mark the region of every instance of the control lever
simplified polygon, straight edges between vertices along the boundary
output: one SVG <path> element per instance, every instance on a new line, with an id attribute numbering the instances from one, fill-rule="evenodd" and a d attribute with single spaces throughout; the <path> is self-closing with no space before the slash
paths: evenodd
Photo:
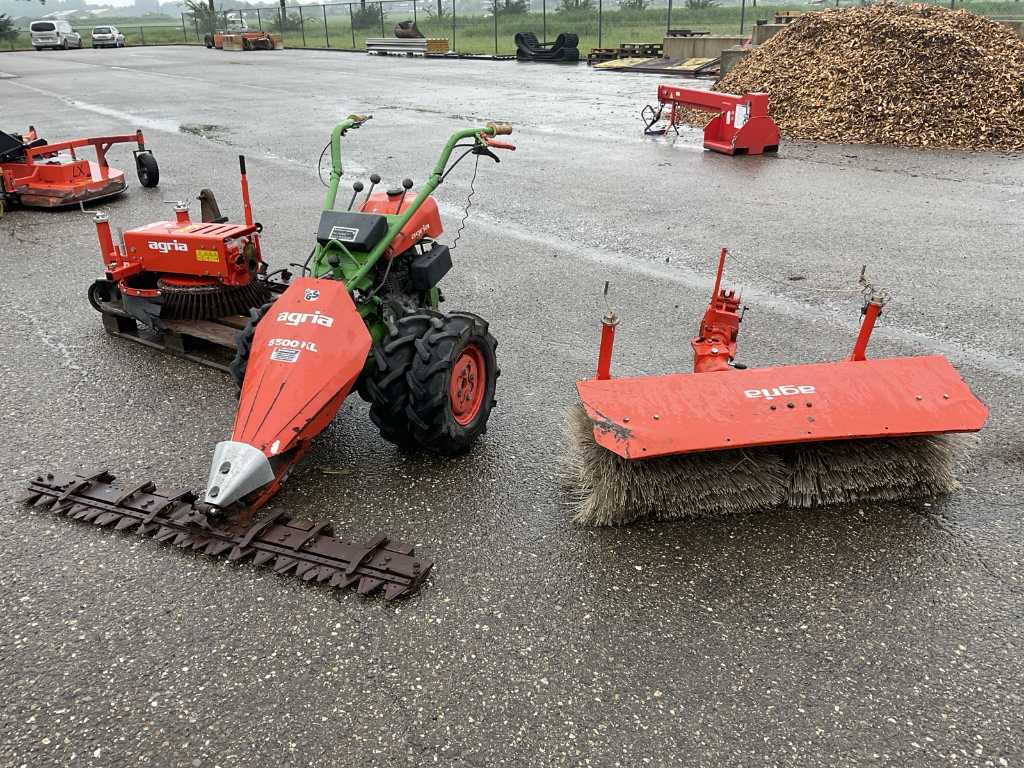
<path id="1" fill-rule="evenodd" d="M 366 201 L 368 201 L 371 195 L 375 186 L 382 180 L 379 174 L 373 173 L 370 178 L 371 185 L 367 194 Z"/>
<path id="2" fill-rule="evenodd" d="M 485 155 L 491 158 L 497 163 L 501 162 L 499 157 L 492 152 L 486 144 L 478 144 L 471 150 L 474 155 Z"/>
<path id="3" fill-rule="evenodd" d="M 397 206 L 396 210 L 396 214 L 401 212 L 404 199 L 406 195 L 413 185 L 413 181 L 408 178 L 402 180 L 403 192 Z"/>
<path id="4" fill-rule="evenodd" d="M 364 188 L 362 182 L 357 180 L 353 184 L 353 194 L 347 209 L 350 212 L 357 196 Z"/>

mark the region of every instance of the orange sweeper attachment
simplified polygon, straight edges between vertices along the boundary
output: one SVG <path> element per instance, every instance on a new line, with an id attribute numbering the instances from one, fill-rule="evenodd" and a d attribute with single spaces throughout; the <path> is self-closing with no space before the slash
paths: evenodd
<path id="1" fill-rule="evenodd" d="M 804 508 L 861 501 L 885 501 L 935 496 L 955 490 L 953 433 L 978 432 L 986 422 L 987 410 L 944 356 L 918 356 L 868 360 L 865 353 L 871 333 L 885 300 L 870 287 L 866 288 L 862 324 L 850 357 L 834 362 L 750 369 L 734 361 L 741 317 L 740 296 L 720 287 L 727 251 L 722 249 L 710 304 L 691 343 L 694 355 L 693 372 L 613 379 L 610 372 L 613 341 L 618 318 L 611 312 L 604 318 L 597 375 L 576 385 L 582 405 L 573 407 L 569 417 L 570 451 L 565 480 L 577 503 L 576 522 L 595 525 L 617 525 L 648 517 L 664 519 L 753 511 L 784 506 Z"/>

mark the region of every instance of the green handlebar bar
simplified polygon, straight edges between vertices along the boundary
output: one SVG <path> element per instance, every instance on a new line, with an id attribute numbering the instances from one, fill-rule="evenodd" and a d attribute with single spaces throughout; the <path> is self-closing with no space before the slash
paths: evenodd
<path id="1" fill-rule="evenodd" d="M 416 211 L 440 184 L 447 164 L 456 145 L 465 138 L 472 138 L 478 143 L 482 143 L 481 135 L 494 136 L 511 134 L 512 126 L 505 124 L 489 123 L 485 126 L 457 131 L 449 137 L 429 178 L 410 205 L 391 223 L 385 236 L 371 251 L 362 267 L 346 281 L 346 287 L 351 291 L 375 265 L 390 244 Z M 333 210 L 342 173 L 341 148 L 341 139 L 349 129 L 361 127 L 371 116 L 351 115 L 335 127 L 331 136 L 331 150 L 332 170 L 324 210 Z M 315 263 L 319 261 L 322 248 L 318 245 Z"/>

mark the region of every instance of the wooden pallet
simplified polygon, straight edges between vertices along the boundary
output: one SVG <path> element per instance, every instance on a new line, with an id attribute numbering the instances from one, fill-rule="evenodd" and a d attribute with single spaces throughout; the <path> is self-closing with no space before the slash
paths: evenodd
<path id="1" fill-rule="evenodd" d="M 803 11 L 793 10 L 787 10 L 789 11 L 777 12 L 774 15 L 774 19 L 773 23 L 778 24 L 788 24 L 805 14 Z"/>
<path id="2" fill-rule="evenodd" d="M 591 66 L 605 62 L 623 59 L 639 59 L 660 58 L 663 54 L 663 43 L 622 43 L 616 48 L 592 48 L 587 57 L 587 63 Z"/>
<path id="3" fill-rule="evenodd" d="M 366 38 L 366 49 L 368 53 L 382 54 L 421 55 L 443 55 L 448 53 L 450 48 L 448 38 Z"/>
<path id="4" fill-rule="evenodd" d="M 679 75 L 688 77 L 709 74 L 718 69 L 721 60 L 717 58 L 705 58 L 673 59 L 662 57 L 645 58 L 638 57 L 608 60 L 592 64 L 596 70 L 604 70 L 637 73 Z"/>
<path id="5" fill-rule="evenodd" d="M 592 48 L 587 57 L 587 61 L 588 65 L 592 65 L 596 63 L 618 59 L 618 49 L 612 48 Z"/>
<path id="6" fill-rule="evenodd" d="M 169 330 L 161 333 L 142 326 L 132 316 L 109 308 L 101 314 L 104 328 L 109 335 L 138 343 L 205 366 L 227 372 L 229 364 L 235 355 L 237 335 L 249 319 L 239 314 L 214 320 L 194 321 L 163 321 Z"/>
<path id="7" fill-rule="evenodd" d="M 623 43 L 619 45 L 620 58 L 651 57 L 661 57 L 663 54 L 663 43 Z"/>

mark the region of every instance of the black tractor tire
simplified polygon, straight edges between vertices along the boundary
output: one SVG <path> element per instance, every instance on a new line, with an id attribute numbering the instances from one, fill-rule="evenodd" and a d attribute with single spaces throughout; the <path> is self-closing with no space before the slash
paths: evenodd
<path id="1" fill-rule="evenodd" d="M 243 383 L 257 324 L 272 306 L 274 302 L 270 301 L 257 308 L 249 309 L 249 319 L 246 324 L 236 337 L 237 344 L 235 357 L 229 365 L 229 372 L 240 391 Z"/>
<path id="2" fill-rule="evenodd" d="M 207 49 L 212 49 L 214 46 L 214 42 L 212 36 L 206 35 L 204 38 L 204 44 Z"/>
<path id="3" fill-rule="evenodd" d="M 427 450 L 440 455 L 452 456 L 467 452 L 479 436 L 485 433 L 490 412 L 496 403 L 494 397 L 497 379 L 500 374 L 496 357 L 497 340 L 489 333 L 488 323 L 477 315 L 461 312 L 453 312 L 432 321 L 431 329 L 416 341 L 416 353 L 408 374 L 409 400 L 406 410 L 410 431 L 420 445 Z M 453 376 L 458 377 L 453 388 Z"/>
<path id="4" fill-rule="evenodd" d="M 407 379 L 415 354 L 417 341 L 437 324 L 443 322 L 443 314 L 430 309 L 420 309 L 389 324 L 389 334 L 380 342 L 373 345 L 372 353 L 375 367 L 361 379 L 360 394 L 371 404 L 370 417 L 384 439 L 406 450 L 416 450 L 420 445 L 410 431 L 408 417 L 406 412 L 409 396 Z"/>
<path id="5" fill-rule="evenodd" d="M 147 151 L 137 155 L 136 161 L 137 163 L 137 175 L 139 180 L 143 187 L 152 188 L 158 185 L 160 176 L 158 163 L 153 155 Z"/>

